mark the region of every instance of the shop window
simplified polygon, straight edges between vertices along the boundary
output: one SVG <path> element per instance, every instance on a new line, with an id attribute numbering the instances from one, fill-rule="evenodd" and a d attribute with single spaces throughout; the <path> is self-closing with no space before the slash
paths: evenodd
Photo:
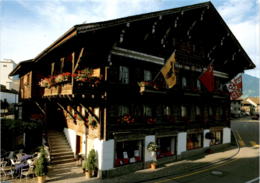
<path id="1" fill-rule="evenodd" d="M 194 133 L 192 134 L 188 134 L 187 137 L 187 150 L 190 150 L 200 148 L 202 147 L 202 138 L 203 140 L 202 136 L 202 133 Z"/>
<path id="2" fill-rule="evenodd" d="M 151 81 L 152 80 L 152 76 L 151 71 L 147 70 L 144 70 L 144 81 Z"/>
<path id="3" fill-rule="evenodd" d="M 157 154 L 157 158 L 161 158 L 171 156 L 175 154 L 176 150 L 176 137 L 164 137 L 160 138 L 157 138 L 157 144 L 159 148 L 158 149 Z"/>
<path id="4" fill-rule="evenodd" d="M 129 71 L 128 67 L 122 66 L 120 66 L 119 69 L 120 73 L 119 71 L 119 79 L 122 84 L 129 84 Z"/>
<path id="5" fill-rule="evenodd" d="M 134 140 L 136 141 L 130 141 L 118 142 L 116 143 L 115 158 L 115 166 L 121 166 L 125 165 L 142 161 L 142 141 L 138 140 Z"/>
<path id="6" fill-rule="evenodd" d="M 212 131 L 211 133 L 213 134 L 213 138 L 211 140 L 210 145 L 217 145 L 222 143 L 222 131 Z"/>

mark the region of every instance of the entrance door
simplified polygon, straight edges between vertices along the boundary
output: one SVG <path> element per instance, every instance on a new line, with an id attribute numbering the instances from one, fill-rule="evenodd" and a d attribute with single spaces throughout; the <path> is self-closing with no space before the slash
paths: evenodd
<path id="1" fill-rule="evenodd" d="M 82 137 L 78 135 L 76 135 L 76 154 L 78 154 L 82 152 Z"/>

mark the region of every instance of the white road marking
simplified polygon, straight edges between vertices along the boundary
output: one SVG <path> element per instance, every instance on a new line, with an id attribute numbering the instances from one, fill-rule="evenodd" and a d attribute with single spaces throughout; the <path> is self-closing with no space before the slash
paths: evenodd
<path id="1" fill-rule="evenodd" d="M 256 178 L 246 182 L 244 183 L 252 183 L 258 180 L 260 180 L 260 177 L 258 177 Z"/>

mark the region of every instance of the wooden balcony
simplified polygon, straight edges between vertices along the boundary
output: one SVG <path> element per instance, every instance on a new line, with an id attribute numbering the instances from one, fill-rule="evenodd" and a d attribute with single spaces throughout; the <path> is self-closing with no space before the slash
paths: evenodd
<path id="1" fill-rule="evenodd" d="M 44 88 L 44 92 L 43 96 L 47 96 L 62 95 L 68 95 L 73 93 L 72 83 L 71 85 L 71 83 L 68 83 L 64 84 L 52 86 L 49 88 Z"/>

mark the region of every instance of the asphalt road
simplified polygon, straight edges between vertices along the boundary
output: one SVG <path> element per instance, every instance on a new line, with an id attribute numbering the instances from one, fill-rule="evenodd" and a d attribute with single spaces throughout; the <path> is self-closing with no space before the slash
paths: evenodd
<path id="1" fill-rule="evenodd" d="M 212 169 L 203 171 L 197 170 L 180 178 L 173 177 L 175 176 L 155 180 L 148 183 L 212 183 L 256 183 L 260 182 L 259 177 L 259 146 L 256 145 L 259 144 L 259 121 L 253 120 L 243 119 L 241 120 L 236 120 L 232 121 L 231 126 L 232 129 L 235 133 L 241 145 L 244 145 L 240 150 L 239 154 L 233 159 L 235 160 L 227 161 L 221 165 L 216 165 L 216 167 Z"/>

